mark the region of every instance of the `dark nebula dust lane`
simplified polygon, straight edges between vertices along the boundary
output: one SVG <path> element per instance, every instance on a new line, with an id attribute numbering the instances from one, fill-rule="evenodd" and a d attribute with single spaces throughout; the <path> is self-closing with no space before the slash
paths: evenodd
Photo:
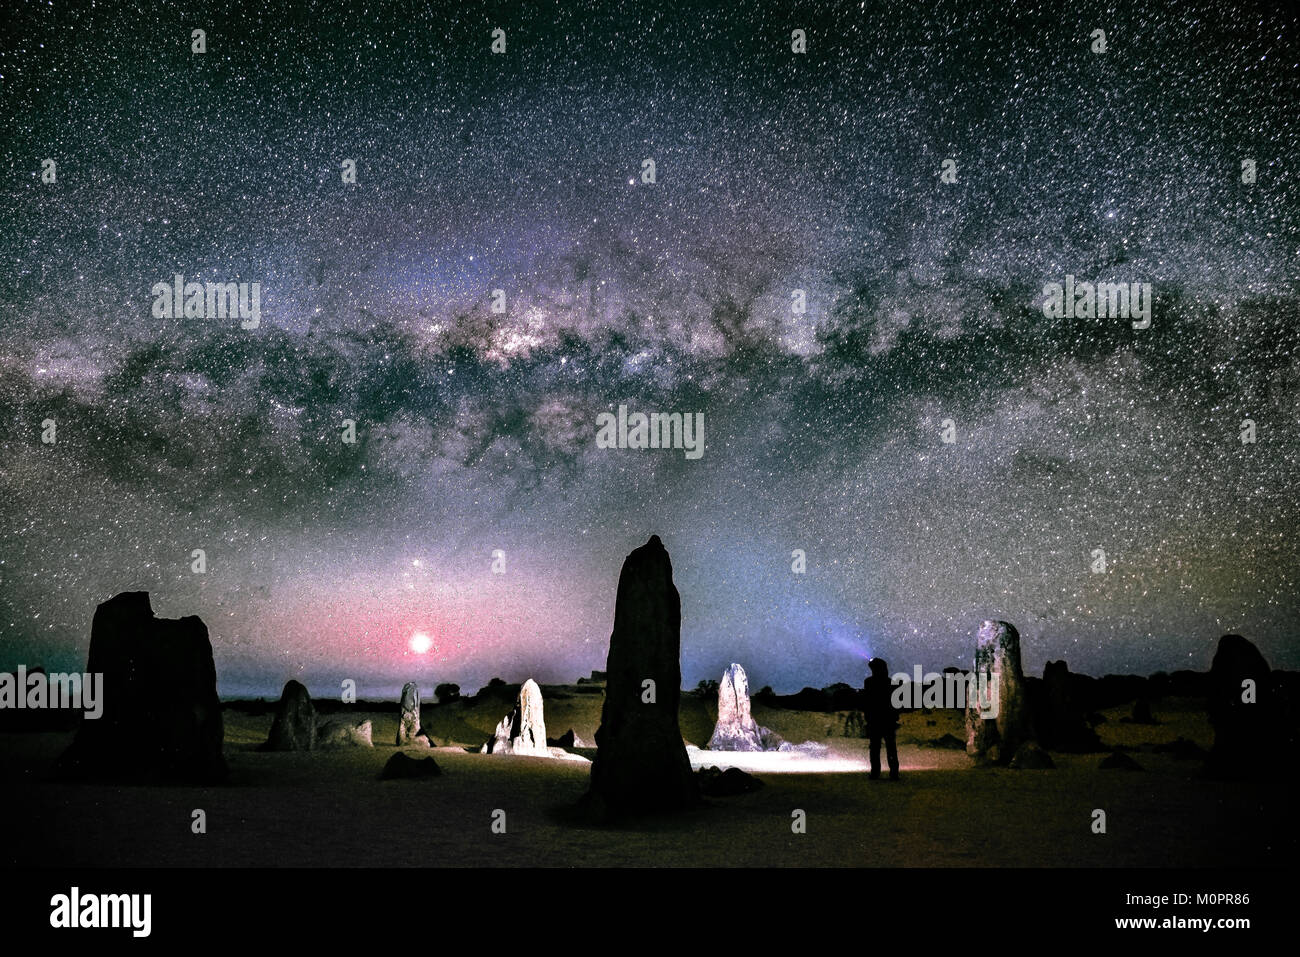
<path id="1" fill-rule="evenodd" d="M 742 661 L 756 688 L 859 682 L 871 653 L 901 670 L 966 663 L 981 619 L 1015 622 L 1031 674 L 1056 657 L 1090 674 L 1205 668 L 1220 634 L 1246 634 L 1276 667 L 1300 667 L 1296 493 L 1300 471 L 1299 13 L 1215 3 L 1145 4 L 1081 11 L 1064 4 L 653 5 L 636 3 L 295 5 L 268 2 L 189 12 L 26 4 L 0 43 L 0 665 L 79 666 L 95 604 L 123 590 L 149 590 L 158 615 L 198 614 L 210 625 L 223 694 L 273 694 L 289 676 L 388 693 L 406 681 L 567 680 L 603 665 L 621 559 L 654 533 L 668 546 L 683 603 L 682 678 L 689 685 Z M 703 451 L 600 447 L 599 416 L 627 412 L 703 415 Z M 258 321 L 159 310 L 155 284 L 258 283 Z M 1070 282 L 1148 290 L 1149 322 L 1095 308 L 1048 315 L 1045 288 Z"/>

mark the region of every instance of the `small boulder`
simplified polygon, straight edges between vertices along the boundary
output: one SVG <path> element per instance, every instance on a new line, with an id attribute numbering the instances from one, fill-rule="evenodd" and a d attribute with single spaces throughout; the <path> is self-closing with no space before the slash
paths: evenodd
<path id="1" fill-rule="evenodd" d="M 427 757 L 420 759 L 413 758 L 403 752 L 397 752 L 389 758 L 380 775 L 380 779 L 415 779 L 439 776 L 443 773 L 433 757 Z"/>
<path id="2" fill-rule="evenodd" d="M 714 765 L 699 770 L 696 775 L 701 793 L 708 796 L 731 796 L 751 792 L 764 787 L 763 782 L 738 768 L 732 767 L 722 772 Z"/>
<path id="3" fill-rule="evenodd" d="M 371 720 L 355 723 L 344 720 L 335 720 L 326 723 L 318 729 L 316 747 L 322 750 L 329 750 L 353 747 L 373 747 Z"/>
<path id="4" fill-rule="evenodd" d="M 1144 771 L 1144 769 L 1137 761 L 1127 754 L 1119 751 L 1114 751 L 1099 762 L 1098 770 Z"/>
<path id="5" fill-rule="evenodd" d="M 1048 753 L 1032 742 L 1028 742 L 1020 746 L 1010 763 L 1011 768 L 1017 770 L 1052 769 L 1056 767 L 1052 759 Z"/>
<path id="6" fill-rule="evenodd" d="M 1121 717 L 1121 723 L 1126 723 L 1148 725 L 1155 725 L 1159 723 L 1152 714 L 1150 702 L 1146 697 L 1140 697 L 1135 701 L 1131 716 Z"/>

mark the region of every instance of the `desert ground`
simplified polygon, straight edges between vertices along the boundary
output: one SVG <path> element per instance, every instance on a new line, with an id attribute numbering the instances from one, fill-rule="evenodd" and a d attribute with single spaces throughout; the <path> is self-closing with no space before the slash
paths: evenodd
<path id="1" fill-rule="evenodd" d="M 765 785 L 752 793 L 709 799 L 695 812 L 610 826 L 583 823 L 566 812 L 586 790 L 590 764 L 542 758 L 472 753 L 509 709 L 511 698 L 480 694 L 477 699 L 423 706 L 422 721 L 440 747 L 405 750 L 417 757 L 433 755 L 442 769 L 440 778 L 380 781 L 380 770 L 395 751 L 396 709 L 346 712 L 352 719 L 372 719 L 375 747 L 316 752 L 262 753 L 275 705 L 228 704 L 224 713 L 229 782 L 216 788 L 58 784 L 45 778 L 72 733 L 0 734 L 0 775 L 23 826 L 4 845 L 11 864 L 30 866 L 489 866 L 942 866 L 1278 866 L 1297 849 L 1294 834 L 1279 823 L 1289 803 L 1285 775 L 1270 773 L 1247 783 L 1206 779 L 1199 762 L 1152 750 L 1180 737 L 1208 749 L 1213 735 L 1200 701 L 1167 697 L 1153 708 L 1158 725 L 1123 724 L 1131 707 L 1110 708 L 1098 730 L 1104 745 L 1128 751 L 1144 771 L 1098 770 L 1104 754 L 1052 754 L 1055 770 L 976 769 L 963 751 L 928 745 L 946 734 L 962 737 L 961 715 L 955 711 L 906 712 L 899 733 L 902 782 L 868 780 L 866 740 L 842 737 L 845 713 L 788 711 L 754 703 L 754 718 L 791 741 L 816 740 L 831 749 L 824 759 L 690 751 L 695 767 L 739 765 Z M 589 686 L 545 686 L 547 736 L 572 729 L 584 743 L 594 740 L 603 694 Z M 684 693 L 680 715 L 683 737 L 696 746 L 708 743 L 717 703 Z M 207 832 L 191 833 L 193 810 L 206 812 Z M 1106 811 L 1106 834 L 1093 833 L 1093 810 Z M 792 833 L 794 811 L 806 812 L 806 834 Z M 491 830 L 496 810 L 505 811 L 505 834 Z"/>

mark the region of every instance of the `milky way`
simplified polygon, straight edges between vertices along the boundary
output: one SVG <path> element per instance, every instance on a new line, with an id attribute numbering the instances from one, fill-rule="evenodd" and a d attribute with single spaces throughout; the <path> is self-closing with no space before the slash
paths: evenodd
<path id="1" fill-rule="evenodd" d="M 1275 666 L 1300 666 L 1296 500 L 1300 445 L 1299 15 L 1184 3 L 1079 13 L 1061 5 L 488 4 L 472 11 L 426 4 L 290 8 L 267 2 L 209 13 L 67 10 L 58 3 L 20 10 L 0 48 L 0 250 L 4 263 L 0 381 L 0 665 L 81 666 L 95 604 L 124 589 L 149 589 L 159 615 L 200 614 L 211 630 L 223 694 L 274 693 L 288 676 L 326 693 L 344 676 L 385 694 L 404 681 L 569 680 L 604 663 L 620 561 L 653 533 L 667 544 L 683 599 L 683 673 L 690 685 L 739 660 L 758 687 L 860 682 L 869 653 L 899 670 L 967 662 L 980 619 L 1003 618 L 1020 627 L 1029 672 L 1058 657 L 1089 673 L 1206 668 L 1217 636 L 1235 630 L 1256 641 Z M 706 452 L 597 448 L 597 415 L 618 408 L 704 414 Z M 188 281 L 261 283 L 261 324 L 246 330 L 237 318 L 156 318 L 151 288 L 179 273 Z M 1047 318 L 1043 286 L 1066 279 L 1152 284 L 1151 327 L 1121 317 Z M 408 649 L 415 631 L 434 639 L 427 655 Z"/>

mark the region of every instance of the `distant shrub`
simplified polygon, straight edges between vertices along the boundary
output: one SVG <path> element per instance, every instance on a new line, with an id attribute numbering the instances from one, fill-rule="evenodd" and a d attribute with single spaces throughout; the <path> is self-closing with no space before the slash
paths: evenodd
<path id="1" fill-rule="evenodd" d="M 449 683 L 438 684 L 434 691 L 435 695 L 439 703 L 443 703 L 459 699 L 461 695 L 459 684 Z"/>

